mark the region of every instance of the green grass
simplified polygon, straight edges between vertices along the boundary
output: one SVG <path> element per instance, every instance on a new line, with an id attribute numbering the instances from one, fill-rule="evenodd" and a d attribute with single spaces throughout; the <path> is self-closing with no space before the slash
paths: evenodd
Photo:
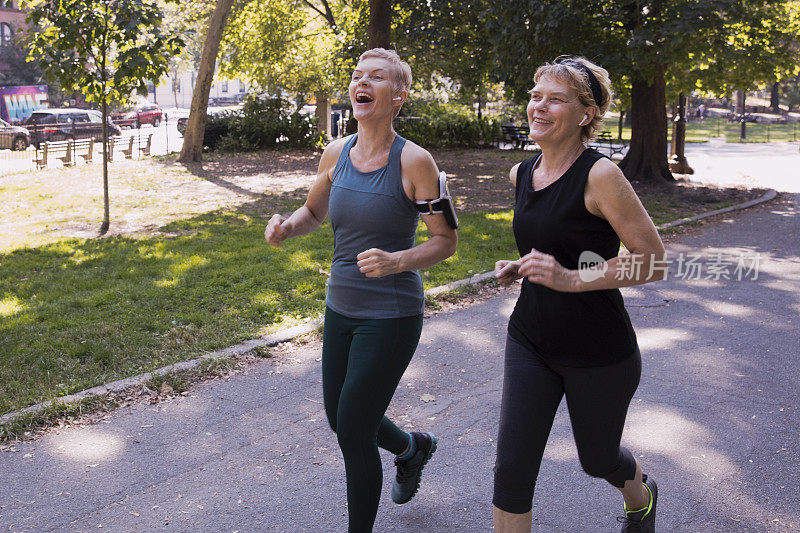
<path id="1" fill-rule="evenodd" d="M 0 414 L 186 359 L 260 335 L 282 323 L 318 315 L 323 310 L 326 277 L 320 270 L 328 270 L 332 256 L 332 232 L 328 224 L 310 235 L 288 241 L 282 249 L 266 246 L 262 233 L 267 220 L 232 212 L 214 213 L 170 224 L 165 230 L 182 233 L 178 237 L 122 238 L 71 240 L 0 254 Z M 511 212 L 495 214 L 462 213 L 459 251 L 455 256 L 421 273 L 427 288 L 491 269 L 496 259 L 514 254 L 514 243 L 510 228 Z M 421 230 L 419 242 L 427 237 Z"/>
<path id="2" fill-rule="evenodd" d="M 239 210 L 214 212 L 170 223 L 158 236 L 64 240 L 0 253 L 0 414 L 111 381 L 145 372 L 268 333 L 284 325 L 319 315 L 324 307 L 326 274 L 332 258 L 332 233 L 329 223 L 310 235 L 287 241 L 282 249 L 270 247 L 262 239 L 266 218 Z M 511 229 L 512 210 L 460 214 L 459 245 L 456 255 L 421 273 L 426 289 L 491 270 L 497 258 L 515 258 L 516 250 Z M 650 192 L 641 198 L 656 224 L 729 205 L 723 202 L 685 206 L 678 196 Z M 416 242 L 427 240 L 427 233 L 421 223 Z M 171 384 L 176 390 L 183 387 L 184 378 Z"/>
<path id="3" fill-rule="evenodd" d="M 800 140 L 800 124 L 782 124 L 746 123 L 746 130 L 747 140 L 740 141 L 741 124 L 737 122 L 730 122 L 724 119 L 709 118 L 702 122 L 688 122 L 686 126 L 686 142 L 698 143 L 707 142 L 709 138 L 724 136 L 727 142 L 783 142 Z M 606 119 L 603 129 L 611 132 L 616 139 L 618 132 L 617 115 L 610 113 Z M 630 141 L 631 135 L 630 125 L 623 128 L 622 136 L 625 141 Z M 668 120 L 668 139 L 671 139 L 671 130 L 672 124 Z"/>

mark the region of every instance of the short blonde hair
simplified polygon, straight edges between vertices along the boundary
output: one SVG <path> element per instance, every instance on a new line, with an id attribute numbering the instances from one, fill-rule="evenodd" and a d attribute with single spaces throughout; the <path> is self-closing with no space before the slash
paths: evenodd
<path id="1" fill-rule="evenodd" d="M 582 126 L 581 141 L 587 142 L 595 138 L 598 132 L 602 127 L 604 117 L 610 106 L 613 94 L 611 90 L 611 83 L 607 70 L 583 57 L 577 56 L 560 56 L 552 63 L 547 63 L 539 67 L 534 75 L 534 83 L 538 83 L 540 79 L 545 78 L 557 81 L 565 84 L 577 92 L 580 103 L 587 107 L 594 106 L 598 108 L 593 120 L 588 124 Z M 575 63 L 582 65 L 593 73 L 599 84 L 601 93 L 600 102 L 595 102 L 588 75 L 583 69 L 575 65 Z"/>
<path id="2" fill-rule="evenodd" d="M 370 58 L 379 58 L 389 62 L 391 66 L 390 70 L 394 90 L 397 91 L 403 90 L 409 92 L 412 82 L 412 73 L 409 64 L 401 59 L 395 50 L 389 50 L 382 48 L 373 48 L 362 53 L 357 62 Z"/>

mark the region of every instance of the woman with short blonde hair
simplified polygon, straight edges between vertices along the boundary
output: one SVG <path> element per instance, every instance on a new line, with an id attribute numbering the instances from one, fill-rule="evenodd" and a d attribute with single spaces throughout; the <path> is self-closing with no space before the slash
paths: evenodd
<path id="1" fill-rule="evenodd" d="M 416 349 L 421 332 L 424 297 L 418 269 L 432 266 L 455 253 L 457 234 L 441 212 L 421 213 L 431 236 L 426 242 L 414 245 L 419 213 L 416 202 L 431 202 L 440 196 L 439 171 L 429 152 L 396 134 L 391 123 L 407 98 L 411 83 L 411 69 L 393 50 L 373 49 L 361 54 L 348 88 L 358 133 L 332 142 L 323 151 L 317 178 L 304 205 L 288 218 L 273 215 L 265 232 L 267 242 L 278 247 L 285 239 L 312 232 L 330 215 L 334 236 L 334 254 L 326 299 L 322 356 L 323 398 L 327 417 L 343 453 L 347 482 L 347 504 L 350 533 L 372 532 L 381 492 L 382 470 L 378 447 L 394 453 L 397 472 L 392 489 L 392 500 L 401 505 L 411 500 L 418 490 L 422 470 L 437 448 L 437 438 L 429 432 L 404 432 L 384 415 L 397 386 Z"/>

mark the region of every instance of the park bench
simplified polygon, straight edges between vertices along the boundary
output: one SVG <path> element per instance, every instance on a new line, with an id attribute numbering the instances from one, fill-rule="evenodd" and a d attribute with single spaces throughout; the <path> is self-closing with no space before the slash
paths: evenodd
<path id="1" fill-rule="evenodd" d="M 627 146 L 625 142 L 620 139 L 614 139 L 610 131 L 602 131 L 598 133 L 596 139 L 589 145 L 593 148 L 600 150 L 607 149 L 608 151 L 608 156 L 611 157 L 616 154 L 622 155 Z"/>
<path id="2" fill-rule="evenodd" d="M 70 166 L 74 164 L 77 157 L 82 157 L 86 163 L 91 163 L 94 149 L 94 138 L 86 139 L 58 141 L 48 141 L 43 144 L 40 155 L 37 149 L 37 155 L 34 161 L 38 168 L 43 168 L 47 166 L 49 160 L 56 159 L 61 160 L 64 166 Z"/>
<path id="3" fill-rule="evenodd" d="M 115 137 L 113 143 L 109 143 L 109 161 L 113 161 L 113 156 L 115 149 L 116 149 L 123 153 L 126 159 L 132 159 L 134 154 L 136 137 L 134 135 L 126 138 L 120 137 Z M 142 155 L 149 156 L 151 151 L 152 141 L 152 134 L 148 134 L 144 145 L 139 145 L 139 150 Z"/>
<path id="4" fill-rule="evenodd" d="M 108 150 L 108 160 L 113 161 L 116 148 L 123 153 L 126 159 L 131 159 L 133 154 L 133 147 L 134 137 L 131 136 L 126 138 L 120 137 L 114 137 L 112 142 L 109 143 Z"/>
<path id="5" fill-rule="evenodd" d="M 501 142 L 507 144 L 513 144 L 515 148 L 520 148 L 524 149 L 529 144 L 535 144 L 535 141 L 529 137 L 530 130 L 528 126 L 523 126 L 501 125 L 501 137 L 497 141 L 498 148 Z"/>
<path id="6" fill-rule="evenodd" d="M 145 156 L 150 156 L 152 138 L 153 134 L 152 133 L 147 135 L 147 139 L 145 144 L 141 149 L 141 154 Z"/>

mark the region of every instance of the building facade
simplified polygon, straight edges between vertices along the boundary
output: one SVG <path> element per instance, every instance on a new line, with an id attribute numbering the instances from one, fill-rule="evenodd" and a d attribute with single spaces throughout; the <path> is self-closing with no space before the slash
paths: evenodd
<path id="1" fill-rule="evenodd" d="M 197 76 L 197 71 L 180 72 L 177 76 L 170 74 L 163 77 L 156 87 L 153 83 L 148 84 L 147 102 L 155 103 L 164 108 L 174 107 L 187 109 L 190 107 Z M 244 82 L 240 80 L 215 80 L 211 87 L 209 96 L 210 102 L 218 103 L 222 105 L 228 105 L 243 98 L 247 88 Z"/>
<path id="2" fill-rule="evenodd" d="M 26 13 L 19 9 L 19 0 L 0 0 L 0 72 L 8 72 L 11 67 L 8 62 L 4 60 L 6 55 L 5 51 L 14 41 L 18 37 L 27 29 L 26 17 Z"/>

